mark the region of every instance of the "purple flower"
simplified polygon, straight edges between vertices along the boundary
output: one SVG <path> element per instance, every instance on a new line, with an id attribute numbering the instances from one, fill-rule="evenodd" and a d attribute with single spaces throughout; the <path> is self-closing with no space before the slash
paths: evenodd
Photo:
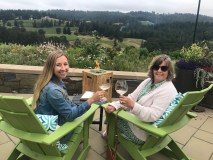
<path id="1" fill-rule="evenodd" d="M 211 67 L 207 67 L 203 69 L 208 72 L 213 72 L 213 68 Z"/>
<path id="2" fill-rule="evenodd" d="M 199 63 L 194 61 L 190 61 L 180 60 L 176 62 L 176 66 L 180 69 L 194 70 L 195 69 L 199 67 Z"/>
<path id="3" fill-rule="evenodd" d="M 198 60 L 194 61 L 196 60 L 189 60 L 187 61 L 182 59 L 176 62 L 176 66 L 180 69 L 195 70 L 197 68 L 204 68 L 202 69 L 207 68 L 211 67 L 210 68 L 213 66 L 213 64 L 210 60 L 206 59 L 202 59 Z"/>

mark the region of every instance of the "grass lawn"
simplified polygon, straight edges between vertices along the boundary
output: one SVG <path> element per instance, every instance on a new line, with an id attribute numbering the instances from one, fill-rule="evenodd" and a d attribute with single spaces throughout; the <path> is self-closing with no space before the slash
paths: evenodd
<path id="1" fill-rule="evenodd" d="M 92 36 L 87 36 L 89 35 L 83 36 L 85 35 L 79 35 L 77 36 L 73 34 L 78 28 L 74 27 L 72 27 L 70 28 L 72 33 L 70 34 L 72 35 L 62 34 L 57 34 L 56 32 L 56 28 L 57 28 L 60 26 L 49 27 L 43 28 L 34 28 L 33 25 L 34 20 L 19 20 L 17 21 L 22 21 L 23 25 L 27 31 L 33 31 L 37 32 L 40 29 L 44 30 L 45 31 L 45 35 L 46 37 L 57 36 L 66 36 L 67 40 L 71 42 L 74 42 L 77 38 L 81 40 L 82 41 L 86 41 L 94 39 L 94 37 Z M 123 48 L 127 46 L 133 46 L 137 48 L 139 48 L 141 44 L 141 39 L 128 38 L 124 38 L 122 43 L 117 43 Z M 102 46 L 107 47 L 112 47 L 114 42 L 114 40 L 110 40 L 109 38 L 105 37 L 101 37 L 99 41 L 99 44 L 100 42 Z M 10 20 L 7 22 L 10 22 L 12 26 L 5 26 L 9 28 L 10 28 L 14 26 L 14 20 Z M 60 27 L 61 28 L 61 32 L 63 32 L 64 23 Z M 35 18 L 36 22 L 41 22 L 41 19 L 36 19 Z M 3 21 L 0 21 L 0 25 L 2 22 Z"/>
<path id="2" fill-rule="evenodd" d="M 131 38 L 126 38 L 123 40 L 123 44 L 127 46 L 133 46 L 137 48 L 139 48 L 141 45 L 141 41 L 143 40 L 139 39 Z"/>

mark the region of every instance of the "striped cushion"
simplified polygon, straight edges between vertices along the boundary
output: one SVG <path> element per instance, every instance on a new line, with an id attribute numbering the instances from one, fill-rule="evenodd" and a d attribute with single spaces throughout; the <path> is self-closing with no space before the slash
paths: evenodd
<path id="1" fill-rule="evenodd" d="M 48 115 L 36 114 L 36 115 L 41 122 L 42 124 L 45 128 L 49 134 L 50 134 L 60 127 L 57 123 L 58 119 L 58 115 Z M 62 151 L 66 149 L 67 149 L 68 146 L 65 144 L 60 143 L 60 141 L 59 141 L 55 143 L 57 144 L 56 145 L 60 151 Z"/>
<path id="2" fill-rule="evenodd" d="M 186 95 L 179 92 L 176 96 L 172 101 L 165 111 L 159 119 L 154 122 L 153 123 L 154 126 L 158 127 L 161 123 L 172 111 L 177 105 L 180 101 L 180 100 Z"/>

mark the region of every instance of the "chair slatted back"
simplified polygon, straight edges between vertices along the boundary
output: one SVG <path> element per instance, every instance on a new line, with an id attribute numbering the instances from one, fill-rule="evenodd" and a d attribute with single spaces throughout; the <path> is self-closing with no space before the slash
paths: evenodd
<path id="1" fill-rule="evenodd" d="M 213 85 L 212 85 L 207 88 L 200 91 L 193 91 L 187 92 L 183 99 L 181 100 L 173 110 L 162 122 L 159 126 L 160 127 L 169 126 L 167 125 L 172 125 L 178 122 L 186 116 L 188 111 L 189 112 L 192 108 L 194 106 L 195 106 L 201 102 L 204 97 L 204 96 L 213 86 Z M 176 125 L 177 127 L 179 126 L 177 125 Z M 179 127 L 181 127 L 180 125 Z"/>
<path id="2" fill-rule="evenodd" d="M 36 116 L 33 111 L 27 104 L 25 101 L 25 99 L 21 97 L 9 96 L 2 96 L 1 98 L 0 107 L 0 111 L 3 116 L 5 121 L 6 121 L 15 128 L 29 132 L 38 133 L 47 133 Z"/>
<path id="3" fill-rule="evenodd" d="M 11 96 L 1 96 L 0 99 L 0 112 L 2 116 L 4 122 L 8 123 L 10 126 L 22 131 L 27 134 L 33 133 L 48 134 L 46 130 L 41 123 L 29 105 L 28 105 L 23 97 Z M 21 139 L 22 142 L 32 150 L 38 153 L 44 153 L 48 155 L 61 155 L 56 146 L 52 146 L 40 143 L 33 143 L 33 142 Z M 15 129 L 13 135 L 14 137 L 16 134 Z"/>

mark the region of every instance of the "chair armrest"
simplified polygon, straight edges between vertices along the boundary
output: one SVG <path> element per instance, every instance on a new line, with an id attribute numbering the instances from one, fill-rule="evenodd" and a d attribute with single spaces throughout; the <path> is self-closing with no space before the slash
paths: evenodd
<path id="1" fill-rule="evenodd" d="M 133 116 L 127 112 L 123 110 L 121 110 L 120 112 L 119 110 L 118 116 L 119 117 L 127 121 L 132 123 L 138 127 L 154 135 L 163 137 L 164 136 L 168 134 L 163 128 L 158 128 L 149 123 L 143 122 L 138 118 L 135 116 Z M 109 104 L 103 104 L 102 107 L 105 108 Z M 111 114 L 116 114 L 118 111 L 115 111 Z"/>
<path id="2" fill-rule="evenodd" d="M 33 97 L 29 97 L 31 98 L 26 99 L 27 104 L 30 105 L 32 104 Z"/>
<path id="3" fill-rule="evenodd" d="M 0 129 L 11 135 L 16 137 L 22 139 L 33 142 L 40 143 L 48 144 L 49 145 L 57 141 L 63 137 L 65 135 L 73 130 L 78 126 L 88 119 L 89 117 L 93 115 L 96 110 L 98 109 L 99 105 L 93 104 L 92 104 L 89 110 L 81 116 L 70 122 L 67 122 L 63 125 L 57 129 L 57 130 L 50 134 L 31 133 L 20 130 L 15 128 L 6 122 L 4 121 L 0 121 Z"/>
<path id="4" fill-rule="evenodd" d="M 92 116 L 99 107 L 100 106 L 96 104 L 92 104 L 89 110 L 81 116 L 70 122 L 66 122 L 65 124 L 60 127 L 55 131 L 48 136 L 49 137 L 44 140 L 44 143 L 49 144 L 51 144 L 57 141 L 62 138 L 62 137 L 70 132 L 87 120 L 90 116 Z"/>

